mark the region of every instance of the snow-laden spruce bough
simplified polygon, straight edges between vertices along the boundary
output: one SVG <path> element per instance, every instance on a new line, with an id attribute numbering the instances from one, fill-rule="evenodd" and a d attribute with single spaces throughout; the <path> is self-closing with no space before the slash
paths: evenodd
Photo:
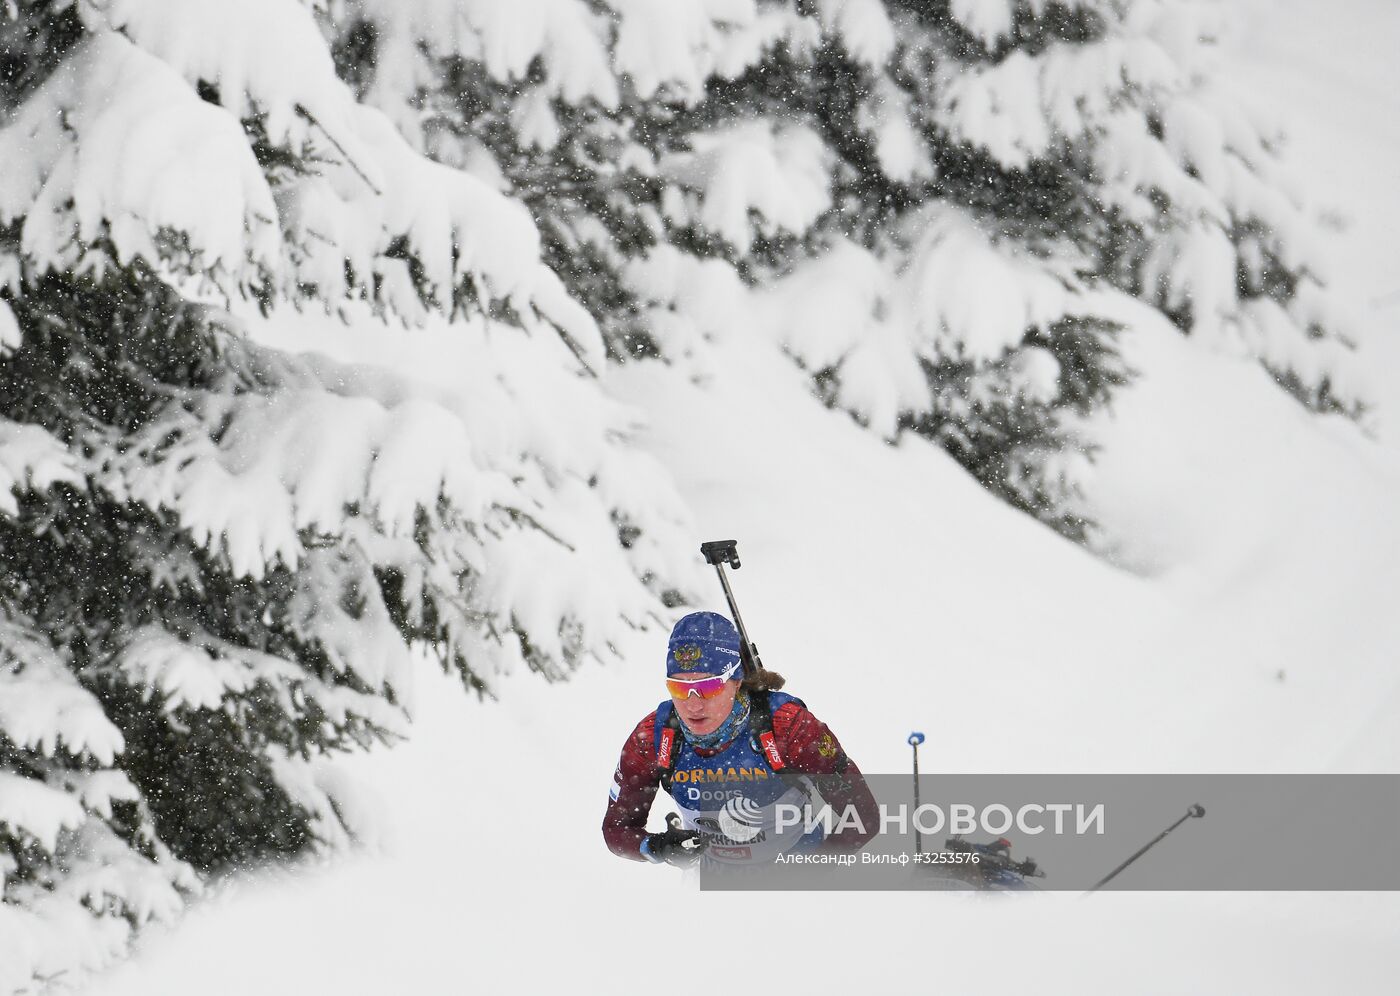
<path id="1" fill-rule="evenodd" d="M 725 335 L 761 335 L 810 373 L 815 395 L 887 438 L 910 428 L 942 444 L 990 488 L 1075 537 L 1086 529 L 1074 482 L 1083 458 L 1062 416 L 1103 404 L 1126 376 L 1113 347 L 1140 307 L 1159 308 L 1199 340 L 1255 356 L 1309 406 L 1353 412 L 1359 398 L 1345 366 L 1346 318 L 1325 284 L 1304 208 L 1277 182 L 1270 138 L 1209 85 L 1210 6 L 1178 0 L 916 3 L 843 0 L 655 4 L 645 0 L 361 0 L 306 4 L 285 0 L 18 0 L 0 9 L 8 72 L 0 104 L 0 992 L 117 957 L 134 925 L 176 915 L 205 872 L 346 840 L 349 805 L 308 758 L 393 737 L 411 707 L 411 647 L 426 646 L 482 693 L 501 669 L 527 667 L 555 679 L 696 595 L 689 511 L 661 468 L 632 445 L 636 418 L 605 393 L 609 364 L 654 358 L 711 377 L 707 343 Z M 453 391 L 275 349 L 259 312 L 327 308 L 358 328 L 404 336 L 401 325 L 451 321 L 468 354 Z"/>

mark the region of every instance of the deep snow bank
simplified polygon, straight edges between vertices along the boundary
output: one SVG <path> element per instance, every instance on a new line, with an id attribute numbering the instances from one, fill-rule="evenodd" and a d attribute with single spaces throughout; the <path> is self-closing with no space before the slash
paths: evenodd
<path id="1" fill-rule="evenodd" d="M 615 387 L 652 417 L 647 445 L 672 466 L 705 534 L 740 537 L 746 565 L 734 582 L 768 664 L 783 671 L 868 770 L 903 770 L 910 726 L 930 733 L 924 761 L 933 770 L 1162 767 L 1316 769 L 1341 759 L 1355 697 L 1388 691 L 1376 668 L 1315 661 L 1306 636 L 1327 617 L 1277 615 L 1264 589 L 1308 581 L 1315 545 L 1294 541 L 1336 518 L 1328 491 L 1242 533 L 1186 501 L 1192 490 L 1249 503 L 1236 487 L 1269 485 L 1322 454 L 1337 474 L 1357 539 L 1385 535 L 1374 515 L 1395 489 L 1331 430 L 1281 411 L 1238 423 L 1257 455 L 1233 483 L 1220 479 L 1241 439 L 1215 434 L 1161 453 L 1146 470 L 1135 455 L 1160 432 L 1161 404 L 1186 408 L 1212 377 L 1248 399 L 1253 366 L 1198 356 L 1145 326 L 1142 341 L 1164 352 L 1161 371 L 1121 406 L 1104 467 L 1105 504 L 1124 516 L 1138 496 L 1148 523 L 1183 531 L 1161 578 L 1147 580 L 1099 561 L 988 497 L 947 458 L 918 441 L 887 448 L 843 416 L 808 403 L 790 366 L 738 332 L 720 347 L 719 376 L 700 387 L 677 375 L 619 373 Z M 670 871 L 621 863 L 604 852 L 596 830 L 617 748 L 627 728 L 659 698 L 661 632 L 638 635 L 621 666 L 588 666 L 568 685 L 546 686 L 526 675 L 507 681 L 500 704 L 470 703 L 444 679 L 425 674 L 416 741 L 390 754 L 346 760 L 345 769 L 378 786 L 388 829 L 382 851 L 305 876 L 239 884 L 108 979 L 101 993 L 182 993 L 198 977 L 201 993 L 444 992 L 467 988 L 590 987 L 621 966 L 657 982 L 688 975 L 667 931 L 638 925 L 684 902 L 689 923 L 732 923 L 731 898 L 680 894 Z M 802 898 L 772 896 L 769 940 L 794 958 L 763 961 L 750 981 L 768 985 L 816 970 L 805 986 L 821 993 L 871 987 L 876 961 L 887 978 L 1011 992 L 1034 982 L 1052 989 L 1317 989 L 1343 964 L 1360 989 L 1383 978 L 1393 897 L 1105 896 L 1082 904 L 1057 895 L 1017 904 L 875 894 Z M 1159 475 L 1176 483 L 1181 522 L 1150 511 Z M 847 952 L 804 967 L 835 933 L 851 938 Z M 1399 646 L 1373 616 L 1358 644 Z M 1263 632 L 1273 635 L 1257 657 L 1239 657 Z M 618 938 L 654 937 L 633 950 Z M 1275 446 L 1278 419 L 1290 433 Z"/>

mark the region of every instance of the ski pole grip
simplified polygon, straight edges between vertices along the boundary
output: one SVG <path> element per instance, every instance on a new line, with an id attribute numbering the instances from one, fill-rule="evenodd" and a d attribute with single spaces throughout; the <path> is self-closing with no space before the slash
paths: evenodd
<path id="1" fill-rule="evenodd" d="M 912 747 L 916 747 L 922 744 L 925 740 L 925 735 L 921 732 L 915 731 L 910 734 L 907 741 Z"/>

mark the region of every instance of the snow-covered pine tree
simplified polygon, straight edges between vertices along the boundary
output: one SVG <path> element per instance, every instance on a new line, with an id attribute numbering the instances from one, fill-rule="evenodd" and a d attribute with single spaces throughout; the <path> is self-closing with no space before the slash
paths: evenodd
<path id="1" fill-rule="evenodd" d="M 704 365 L 704 339 L 736 328 L 768 336 L 813 374 L 815 392 L 889 438 L 909 427 L 942 444 L 989 487 L 1072 536 L 1084 535 L 1076 487 L 1086 452 L 1073 418 L 1103 404 L 1128 376 L 1114 343 L 1124 332 L 1114 294 L 1134 295 L 1210 346 L 1253 355 L 1310 408 L 1358 414 L 1362 402 L 1346 368 L 1348 317 L 1328 292 L 1310 221 L 1280 175 L 1273 138 L 1211 85 L 1210 58 L 1221 12 L 1215 0 L 728 0 L 685 2 L 531 0 L 504 8 L 487 0 L 327 0 L 320 7 L 344 77 L 421 149 L 507 189 L 530 205 L 557 271 L 604 328 L 613 358 L 648 354 Z"/>
<path id="2" fill-rule="evenodd" d="M 0 992 L 113 955 L 133 925 L 174 912 L 203 871 L 344 837 L 338 808 L 308 758 L 392 736 L 411 702 L 413 647 L 428 647 L 477 690 L 513 664 L 561 677 L 585 654 L 599 655 L 658 612 L 673 585 L 687 583 L 688 523 L 662 472 L 628 444 L 632 417 L 601 394 L 602 337 L 541 257 L 539 237 L 525 210 L 474 178 L 425 160 L 342 84 L 310 12 L 293 0 L 20 0 L 0 7 L 0 628 Z M 468 357 L 461 392 L 433 391 L 384 372 L 276 351 L 247 334 L 262 313 L 296 304 L 332 309 L 360 321 L 453 322 Z"/>

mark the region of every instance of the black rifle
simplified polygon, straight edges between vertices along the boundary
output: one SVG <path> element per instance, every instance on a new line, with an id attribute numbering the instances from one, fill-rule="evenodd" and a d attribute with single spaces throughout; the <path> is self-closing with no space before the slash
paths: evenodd
<path id="1" fill-rule="evenodd" d="M 725 594 L 731 614 L 739 632 L 741 644 L 740 650 L 743 669 L 746 676 L 752 676 L 763 669 L 756 647 L 750 640 L 725 571 L 726 564 L 736 571 L 741 565 L 737 550 L 737 540 L 702 542 L 701 552 L 707 563 L 715 567 Z"/>

